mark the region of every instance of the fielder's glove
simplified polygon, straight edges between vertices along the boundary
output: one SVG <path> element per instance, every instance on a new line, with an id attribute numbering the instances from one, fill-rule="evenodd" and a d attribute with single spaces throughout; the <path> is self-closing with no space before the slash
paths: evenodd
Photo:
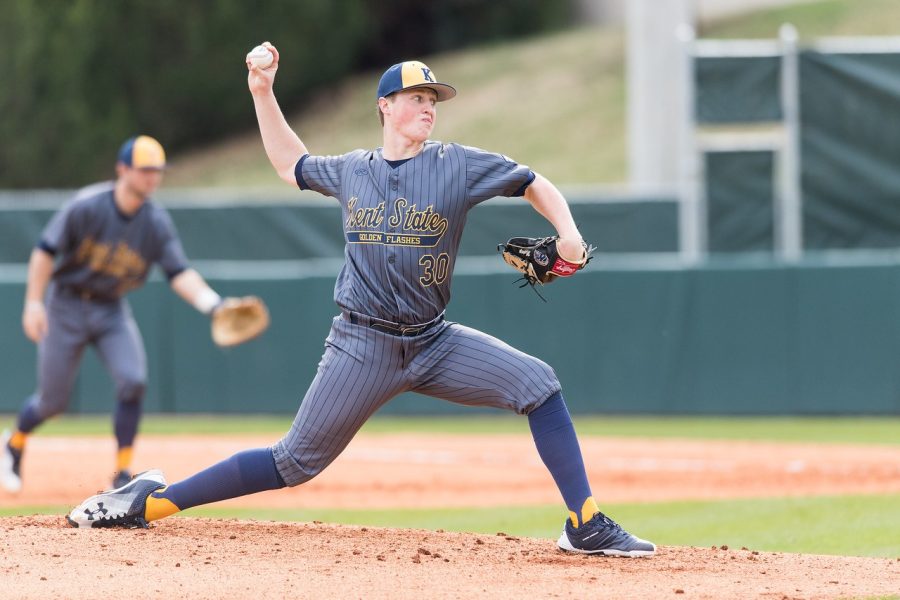
<path id="1" fill-rule="evenodd" d="M 250 340 L 263 333 L 268 327 L 270 320 L 267 307 L 261 299 L 255 296 L 247 296 L 239 298 L 226 298 L 213 310 L 211 322 L 211 332 L 213 341 L 220 347 L 234 346 Z"/>
<path id="2" fill-rule="evenodd" d="M 571 262 L 559 256 L 557 248 L 558 235 L 541 238 L 514 237 L 505 242 L 498 245 L 498 251 L 500 251 L 505 262 L 522 273 L 524 282 L 521 286 L 552 283 L 557 277 L 567 277 L 573 275 L 591 260 L 594 248 L 582 242 L 584 253 L 581 262 Z"/>

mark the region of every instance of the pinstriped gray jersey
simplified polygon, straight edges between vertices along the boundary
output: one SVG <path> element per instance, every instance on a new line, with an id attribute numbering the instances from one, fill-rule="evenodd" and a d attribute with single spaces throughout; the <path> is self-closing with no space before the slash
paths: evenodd
<path id="1" fill-rule="evenodd" d="M 535 176 L 530 169 L 500 155 L 461 145 L 427 142 L 420 154 L 395 166 L 385 161 L 380 148 L 373 151 L 356 150 L 338 157 L 303 156 L 294 169 L 298 186 L 337 198 L 342 208 L 346 260 L 335 286 L 335 302 L 345 310 L 408 325 L 426 323 L 441 314 L 449 300 L 451 277 L 468 211 L 480 202 L 495 196 L 522 195 Z M 278 470 L 286 485 L 296 486 L 316 476 L 339 455 L 365 421 L 396 394 L 411 391 L 468 406 L 488 406 L 528 414 L 561 388 L 552 367 L 487 334 L 453 322 L 441 321 L 421 333 L 405 337 L 376 329 L 345 312 L 334 319 L 317 372 L 288 433 L 272 447 Z"/>
<path id="2" fill-rule="evenodd" d="M 344 265 L 335 285 L 335 302 L 342 308 L 395 322 L 410 324 L 427 322 L 442 313 L 450 298 L 451 278 L 468 210 L 480 202 L 496 196 L 521 195 L 534 178 L 532 170 L 502 155 L 467 146 L 428 141 L 419 154 L 394 168 L 384 159 L 380 148 L 373 151 L 356 150 L 340 156 L 305 156 L 298 161 L 295 171 L 298 186 L 337 198 L 341 206 L 346 244 Z"/>
<path id="3" fill-rule="evenodd" d="M 53 281 L 62 286 L 72 286 L 109 298 L 120 298 L 128 292 L 141 286 L 146 280 L 153 262 L 159 264 L 169 279 L 186 269 L 188 262 L 171 218 L 164 208 L 148 199 L 134 215 L 126 216 L 118 210 L 114 197 L 114 182 L 107 182 L 86 187 L 57 211 L 45 227 L 38 246 L 59 259 L 53 274 Z"/>

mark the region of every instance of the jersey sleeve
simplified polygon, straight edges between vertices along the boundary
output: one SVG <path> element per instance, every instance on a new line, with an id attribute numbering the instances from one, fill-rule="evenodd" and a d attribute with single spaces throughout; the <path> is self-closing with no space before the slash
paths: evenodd
<path id="1" fill-rule="evenodd" d="M 159 240 L 159 254 L 156 261 L 169 279 L 170 280 L 188 268 L 188 262 L 182 244 L 170 215 L 164 208 L 159 206 L 155 221 L 157 239 Z"/>
<path id="2" fill-rule="evenodd" d="M 312 190 L 327 196 L 340 198 L 342 177 L 348 155 L 334 156 L 315 156 L 307 154 L 300 158 L 295 167 L 295 177 L 299 188 Z"/>
<path id="3" fill-rule="evenodd" d="M 469 202 L 473 205 L 497 196 L 521 196 L 536 176 L 529 167 L 517 163 L 504 155 L 485 151 L 477 148 L 464 146 L 466 165 L 466 189 Z"/>
<path id="4" fill-rule="evenodd" d="M 77 233 L 78 226 L 77 224 L 79 203 L 74 199 L 64 204 L 51 218 L 43 230 L 38 244 L 39 248 L 52 255 L 70 250 L 74 243 Z"/>

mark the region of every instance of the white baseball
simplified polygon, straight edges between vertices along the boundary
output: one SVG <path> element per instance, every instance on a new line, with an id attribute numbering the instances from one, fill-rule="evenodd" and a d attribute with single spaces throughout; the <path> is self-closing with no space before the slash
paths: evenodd
<path id="1" fill-rule="evenodd" d="M 252 49 L 246 56 L 246 62 L 252 66 L 256 66 L 262 69 L 268 68 L 273 62 L 274 56 L 268 48 L 262 45 L 259 45 Z"/>

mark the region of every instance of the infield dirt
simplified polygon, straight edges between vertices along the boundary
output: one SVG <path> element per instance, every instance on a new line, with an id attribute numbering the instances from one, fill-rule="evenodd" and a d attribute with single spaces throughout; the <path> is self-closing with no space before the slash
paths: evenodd
<path id="1" fill-rule="evenodd" d="M 392 599 L 499 598 L 742 598 L 781 599 L 845 598 L 895 593 L 900 583 L 900 564 L 897 560 L 765 553 L 747 550 L 663 547 L 653 559 L 598 558 L 564 554 L 546 540 L 507 536 L 331 525 L 176 518 L 162 521 L 149 530 L 77 530 L 65 528 L 61 516 L 3 518 L 4 553 L 0 563 L 5 598 L 58 598 L 81 599 L 122 597 L 126 590 L 128 598 L 388 598 Z"/>
<path id="2" fill-rule="evenodd" d="M 615 598 L 856 598 L 900 594 L 900 559 L 847 557 L 758 552 L 752 549 L 662 547 L 653 559 L 621 559 L 575 556 L 556 550 L 555 540 L 496 535 L 303 523 L 171 518 L 154 524 L 150 530 L 76 530 L 67 528 L 61 515 L 0 518 L 0 598 L 119 598 L 125 589 L 129 598 L 504 598 L 508 597 Z M 594 490 L 601 502 L 781 496 L 834 493 L 894 493 L 900 491 L 900 467 L 893 447 L 773 443 L 585 438 L 582 444 Z M 408 507 L 521 505 L 560 502 L 528 436 L 360 435 L 325 473 L 306 485 L 229 501 L 233 506 L 300 507 Z M 1 506 L 73 505 L 108 484 L 113 442 L 104 438 L 33 437 L 24 464 L 25 490 L 17 496 L 0 495 Z M 241 449 L 273 443 L 266 437 L 142 437 L 135 456 L 138 468 L 162 467 L 173 482 Z"/>

